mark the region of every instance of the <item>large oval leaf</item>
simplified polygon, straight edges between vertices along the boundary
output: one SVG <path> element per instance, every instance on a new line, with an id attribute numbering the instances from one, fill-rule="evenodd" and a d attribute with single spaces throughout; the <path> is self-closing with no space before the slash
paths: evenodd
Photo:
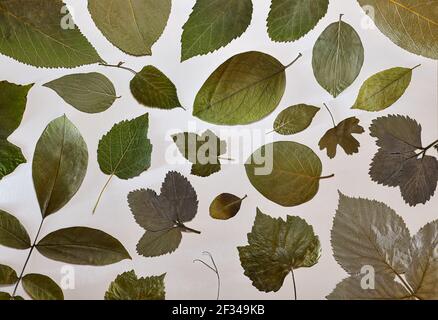
<path id="1" fill-rule="evenodd" d="M 44 86 L 52 89 L 68 103 L 80 111 L 87 113 L 99 113 L 104 111 L 111 107 L 114 102 L 117 98 L 114 86 L 110 80 L 105 76 L 99 73 L 89 73 L 85 74 L 78 74 L 68 75 L 45 84 Z"/>
<path id="2" fill-rule="evenodd" d="M 360 38 L 356 31 L 351 26 L 341 20 L 328 26 L 321 35 L 316 42 L 313 51 L 313 60 L 312 62 L 314 74 L 319 84 L 332 95 L 336 97 L 352 84 L 358 76 L 364 63 L 364 49 Z"/>
<path id="3" fill-rule="evenodd" d="M 10 214 L 4 211 L 0 210 L 0 245 L 2 245 L 11 248 L 24 250 L 31 247 L 31 241 L 29 236 L 27 232 L 19 220 Z"/>
<path id="4" fill-rule="evenodd" d="M 367 14 L 368 13 L 374 21 L 379 29 L 392 41 L 397 45 L 413 53 L 434 59 L 438 59 L 438 42 L 436 36 L 438 33 L 438 9 L 435 1 L 425 0 L 357 0 Z"/>
<path id="5" fill-rule="evenodd" d="M 56 212 L 66 205 L 76 193 L 80 187 L 86 174 L 88 163 L 88 152 L 86 144 L 79 131 L 74 125 L 65 115 L 51 122 L 44 131 L 37 144 L 34 156 L 32 169 L 34 185 L 43 218 Z"/>
<path id="6" fill-rule="evenodd" d="M 28 274 L 23 277 L 22 281 L 23 287 L 27 294 L 34 300 L 64 300 L 64 295 L 61 288 L 50 278 L 44 275 L 38 274 Z"/>
<path id="7" fill-rule="evenodd" d="M 84 227 L 75 227 L 58 230 L 48 235 L 39 242 L 36 247 L 41 254 L 50 259 L 67 263 L 81 265 L 102 266 L 116 263 L 125 259 L 131 259 L 130 255 L 118 240 L 102 231 Z"/>
<path id="8" fill-rule="evenodd" d="M 40 67 L 76 67 L 82 65 L 96 63 L 102 61 L 97 52 L 82 34 L 74 23 L 72 17 L 64 10 L 65 4 L 60 0 L 10 0 L 0 2 L 0 52 L 21 62 Z"/>
<path id="9" fill-rule="evenodd" d="M 285 90 L 286 83 L 285 66 L 272 56 L 259 52 L 252 52 L 239 54 L 231 58 L 224 63 L 209 77 L 200 90 L 195 101 L 193 115 L 207 122 L 220 125 L 242 125 L 252 123 L 262 119 L 268 115 L 276 109 L 282 98 Z"/>
<path id="10" fill-rule="evenodd" d="M 8 266 L 0 264 L 0 286 L 8 285 L 12 285 L 16 283 L 18 281 L 18 277 L 16 271 Z"/>
<path id="11" fill-rule="evenodd" d="M 272 0 L 271 10 L 268 19 L 268 30 L 270 38 L 275 41 L 283 42 L 294 41 L 299 39 L 304 36 L 313 29 L 322 18 L 326 15 L 328 8 L 329 0 Z"/>
<path id="12" fill-rule="evenodd" d="M 92 17 L 97 26 L 108 40 L 114 45 L 126 53 L 136 56 L 152 55 L 152 45 L 159 39 L 165 28 L 171 11 L 171 0 L 109 0 L 105 1 L 99 0 L 89 0 L 88 7 Z"/>
<path id="13" fill-rule="evenodd" d="M 203 55 L 225 46 L 229 43 L 243 34 L 251 23 L 253 9 L 252 0 L 197 0 L 189 19 L 183 27 L 184 31 L 181 39 L 182 45 L 182 61 L 186 60 L 198 55 Z"/>
<path id="14" fill-rule="evenodd" d="M 278 204 L 286 207 L 290 207 L 299 205 L 309 201 L 317 194 L 322 171 L 322 164 L 319 158 L 311 149 L 306 146 L 293 142 L 282 141 L 263 146 L 254 153 L 247 162 L 245 166 L 248 177 L 252 185 L 264 196 L 270 200 Z"/>
<path id="15" fill-rule="evenodd" d="M 295 134 L 304 130 L 309 127 L 313 119 L 320 109 L 318 107 L 302 104 L 297 105 L 289 107 L 281 112 L 276 119 L 274 125 L 274 131 L 282 135 L 290 135 Z"/>

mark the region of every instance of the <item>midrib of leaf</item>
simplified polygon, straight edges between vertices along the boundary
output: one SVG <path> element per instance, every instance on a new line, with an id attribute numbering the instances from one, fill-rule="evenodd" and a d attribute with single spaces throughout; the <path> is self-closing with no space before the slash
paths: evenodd
<path id="1" fill-rule="evenodd" d="M 98 251 L 103 251 L 107 252 L 120 254 L 121 252 L 107 248 L 93 245 L 79 244 L 65 244 L 59 243 L 61 244 L 54 243 L 50 243 L 52 244 L 37 244 L 36 247 L 38 248 L 63 247 L 67 247 L 87 249 L 92 249 Z"/>
<path id="2" fill-rule="evenodd" d="M 340 51 L 341 34 L 342 18 L 342 14 L 339 19 L 338 25 L 337 42 L 336 56 L 335 63 L 335 71 L 334 86 L 334 90 L 338 91 L 338 70 Z M 335 95 L 339 94 L 336 92 L 334 92 Z"/>
<path id="3" fill-rule="evenodd" d="M 72 89 L 75 91 L 83 93 L 93 93 L 99 95 L 101 95 L 107 97 L 113 98 L 117 98 L 117 96 L 110 94 L 107 93 L 102 91 L 98 91 L 87 89 L 89 90 L 70 86 L 65 86 L 66 89 Z"/>
<path id="4" fill-rule="evenodd" d="M 438 22 L 436 22 L 424 16 L 418 12 L 402 4 L 397 1 L 393 0 L 388 0 L 388 1 L 396 6 L 398 6 L 403 9 L 417 16 L 418 18 L 423 19 L 423 20 L 436 26 L 438 26 Z"/>
<path id="5" fill-rule="evenodd" d="M 136 30 L 139 36 L 139 37 L 142 41 L 141 40 L 141 45 L 143 46 L 146 51 L 150 52 L 150 48 L 147 47 L 144 43 L 145 40 L 142 34 L 141 35 L 140 27 L 139 27 L 137 19 L 135 15 L 135 11 L 133 7 L 132 0 L 128 0 L 128 1 L 130 8 L 131 13 L 133 17 L 133 21 L 135 22 Z"/>

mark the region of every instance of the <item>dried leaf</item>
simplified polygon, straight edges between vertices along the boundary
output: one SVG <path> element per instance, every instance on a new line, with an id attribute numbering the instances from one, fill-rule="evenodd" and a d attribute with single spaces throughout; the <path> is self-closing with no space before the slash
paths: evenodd
<path id="1" fill-rule="evenodd" d="M 307 105 L 303 104 L 292 106 L 282 111 L 278 116 L 275 121 L 274 126 L 274 131 L 282 135 L 292 135 L 303 131 L 309 127 L 313 119 L 320 109 L 314 106 Z"/>
<path id="2" fill-rule="evenodd" d="M 212 202 L 209 209 L 210 215 L 212 218 L 220 220 L 227 220 L 235 217 L 240 210 L 243 201 L 247 197 L 240 198 L 232 194 L 227 193 L 223 193 L 216 197 Z"/>
<path id="3" fill-rule="evenodd" d="M 142 278 L 137 277 L 134 271 L 129 271 L 117 276 L 114 282 L 111 283 L 109 288 L 105 295 L 105 300 L 165 300 L 165 286 L 164 281 L 165 275 Z"/>
<path id="4" fill-rule="evenodd" d="M 0 245 L 2 245 L 10 248 L 23 250 L 31 248 L 31 241 L 29 236 L 23 225 L 21 224 L 19 220 L 10 214 L 4 211 L 0 210 Z"/>
<path id="5" fill-rule="evenodd" d="M 50 278 L 44 275 L 36 274 L 28 274 L 23 277 L 22 281 L 23 287 L 27 294 L 34 300 L 64 300 L 64 295 L 61 288 Z"/>
<path id="6" fill-rule="evenodd" d="M 18 280 L 18 277 L 16 271 L 10 267 L 5 265 L 1 265 L 0 263 L 0 286 L 4 286 L 11 285 L 15 284 Z"/>

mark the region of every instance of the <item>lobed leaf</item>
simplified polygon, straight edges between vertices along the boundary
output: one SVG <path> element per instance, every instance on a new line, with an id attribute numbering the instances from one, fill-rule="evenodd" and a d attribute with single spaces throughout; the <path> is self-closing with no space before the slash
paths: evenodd
<path id="1" fill-rule="evenodd" d="M 165 300 L 165 286 L 164 281 L 165 275 L 140 278 L 137 277 L 134 271 L 130 271 L 117 276 L 117 278 L 111 283 L 109 288 L 105 295 L 105 300 Z"/>

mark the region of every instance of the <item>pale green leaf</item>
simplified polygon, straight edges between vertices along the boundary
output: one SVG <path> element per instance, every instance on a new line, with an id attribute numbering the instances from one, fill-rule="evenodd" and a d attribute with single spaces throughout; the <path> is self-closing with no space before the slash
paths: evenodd
<path id="1" fill-rule="evenodd" d="M 165 286 L 164 282 L 165 274 L 158 276 L 154 276 L 142 278 L 137 277 L 134 271 L 126 272 L 120 275 L 111 283 L 109 288 L 105 295 L 105 300 L 165 300 Z"/>
<path id="2" fill-rule="evenodd" d="M 64 300 L 64 295 L 61 288 L 50 278 L 44 275 L 38 274 L 28 274 L 23 277 L 22 281 L 23 287 L 27 294 L 34 300 Z"/>
<path id="3" fill-rule="evenodd" d="M 4 211 L 0 210 L 0 245 L 2 245 L 10 248 L 23 250 L 31 248 L 31 241 L 29 236 L 26 230 L 19 220 L 10 214 Z"/>
<path id="4" fill-rule="evenodd" d="M 16 271 L 10 267 L 5 265 L 1 265 L 0 263 L 0 286 L 12 285 L 16 283 L 18 281 L 18 277 Z"/>
<path id="5" fill-rule="evenodd" d="M 282 135 L 292 135 L 300 132 L 304 130 L 309 127 L 313 119 L 320 109 L 314 106 L 307 105 L 303 104 L 292 106 L 282 111 L 278 116 L 275 121 L 274 126 L 274 131 Z"/>

